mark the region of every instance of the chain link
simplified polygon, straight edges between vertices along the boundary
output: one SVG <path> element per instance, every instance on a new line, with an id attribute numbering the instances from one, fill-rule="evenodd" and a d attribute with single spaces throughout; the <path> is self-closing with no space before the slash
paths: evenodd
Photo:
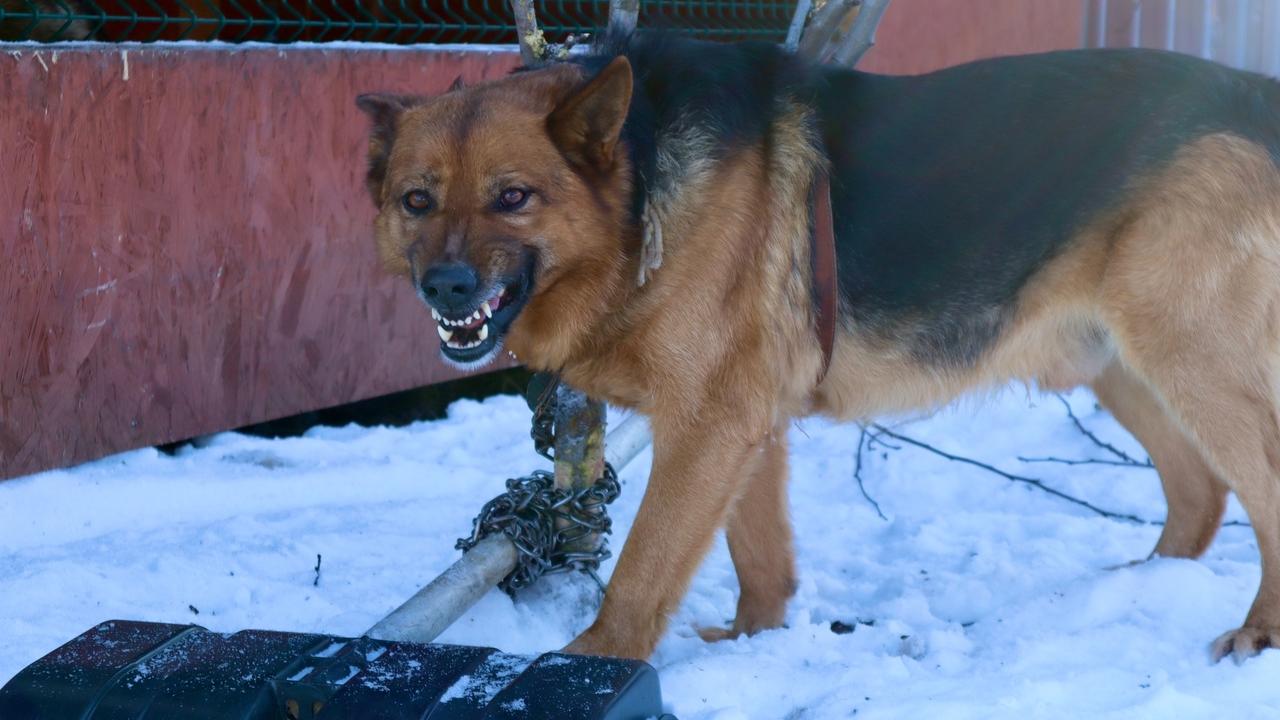
<path id="1" fill-rule="evenodd" d="M 606 506 L 619 496 L 620 488 L 614 468 L 606 461 L 602 475 L 594 484 L 578 489 L 556 487 L 554 473 L 538 469 L 529 475 L 506 480 L 507 491 L 486 503 L 474 521 L 471 536 L 457 540 L 456 547 L 465 553 L 490 534 L 501 531 L 511 540 L 518 552 L 517 567 L 498 584 L 508 595 L 532 584 L 543 575 L 576 570 L 590 575 L 603 590 L 604 586 L 596 572 L 601 562 L 611 556 L 605 536 L 612 531 Z M 554 461 L 554 419 L 556 406 L 555 393 L 559 380 L 554 377 L 543 389 L 534 403 L 531 436 L 538 454 Z M 590 535 L 598 539 L 593 549 L 575 549 Z"/>

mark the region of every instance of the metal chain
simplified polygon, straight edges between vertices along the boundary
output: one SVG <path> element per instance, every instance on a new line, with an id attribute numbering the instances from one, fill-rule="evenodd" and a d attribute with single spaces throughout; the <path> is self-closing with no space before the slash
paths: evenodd
<path id="1" fill-rule="evenodd" d="M 508 536 L 518 551 L 517 567 L 498 584 L 508 595 L 532 584 L 543 575 L 574 570 L 586 573 L 604 588 L 596 572 L 601 562 L 611 556 L 605 536 L 611 532 L 611 522 L 606 508 L 621 492 L 614 468 L 606 461 L 602 476 L 593 484 L 580 489 L 556 488 L 554 473 L 541 470 L 506 481 L 507 491 L 487 502 L 474 520 L 470 537 L 458 539 L 455 547 L 465 553 L 490 534 L 501 532 Z M 534 411 L 531 434 L 537 453 L 554 461 L 554 442 L 555 391 L 559 381 L 554 377 L 531 403 Z M 592 550 L 566 550 L 593 534 L 599 541 Z"/>

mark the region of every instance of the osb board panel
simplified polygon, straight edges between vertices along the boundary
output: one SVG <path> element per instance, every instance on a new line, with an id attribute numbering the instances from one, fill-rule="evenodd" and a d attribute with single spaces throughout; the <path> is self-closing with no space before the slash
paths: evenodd
<path id="1" fill-rule="evenodd" d="M 985 57 L 1081 47 L 1086 9 L 1082 0 L 892 0 L 886 10 L 877 33 L 877 42 L 860 63 L 859 69 L 896 74 L 921 73 Z"/>
<path id="2" fill-rule="evenodd" d="M 54 53 L 15 46 L 0 53 L 0 446 L 1 478 L 436 382 L 455 375 L 438 361 L 438 340 L 428 316 L 405 282 L 382 274 L 371 241 L 372 205 L 363 188 L 366 119 L 352 104 L 357 93 L 375 90 L 441 92 L 459 73 L 472 81 L 505 73 L 517 59 L 509 52 L 228 49 L 70 49 Z"/>

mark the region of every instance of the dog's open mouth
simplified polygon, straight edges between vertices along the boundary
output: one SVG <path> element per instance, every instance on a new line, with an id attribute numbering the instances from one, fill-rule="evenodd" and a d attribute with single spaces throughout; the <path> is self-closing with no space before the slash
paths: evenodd
<path id="1" fill-rule="evenodd" d="M 496 283 L 486 299 L 469 314 L 460 316 L 445 315 L 432 308 L 431 313 L 437 324 L 437 331 L 441 340 L 441 351 L 446 360 L 465 368 L 475 367 L 490 361 L 500 347 L 502 338 L 526 302 L 532 285 L 533 264 L 530 260 L 518 277 Z"/>

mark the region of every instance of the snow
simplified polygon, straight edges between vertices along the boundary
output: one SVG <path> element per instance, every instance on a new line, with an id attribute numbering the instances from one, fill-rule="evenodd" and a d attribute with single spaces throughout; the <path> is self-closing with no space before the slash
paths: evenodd
<path id="1" fill-rule="evenodd" d="M 801 585 L 789 608 L 786 628 L 735 641 L 706 645 L 693 628 L 726 622 L 734 612 L 736 582 L 722 538 L 701 568 L 654 657 L 669 710 L 685 720 L 872 718 L 1259 718 L 1280 716 L 1280 651 L 1270 650 L 1241 666 L 1208 664 L 1207 644 L 1242 621 L 1259 583 L 1258 554 L 1251 529 L 1227 526 L 1201 561 L 1165 559 L 1109 570 L 1150 552 L 1160 528 L 1103 518 L 1028 486 L 906 446 L 875 445 L 864 456 L 864 485 L 889 520 L 881 520 L 852 480 L 859 428 L 809 418 L 792 429 L 792 506 Z M 218 632 L 257 628 L 358 635 L 455 560 L 454 539 L 469 532 L 471 517 L 508 477 L 545 466 L 528 442 L 528 410 L 518 397 L 456 402 L 446 420 L 397 428 L 318 428 L 299 438 L 273 440 L 221 433 L 171 457 L 148 449 L 0 484 L 0 683 L 56 646 L 104 620 L 117 618 L 200 624 Z M 1106 509 L 1160 520 L 1165 508 L 1154 471 L 1131 467 L 1023 463 L 1017 456 L 1108 457 L 1073 428 L 1057 398 L 1010 388 L 992 398 L 962 403 L 923 420 L 892 422 L 896 432 L 1049 484 Z M 440 638 L 444 642 L 493 646 L 526 656 L 561 647 L 590 622 L 598 597 L 590 579 L 557 575 L 513 601 L 495 589 Z M 648 450 L 622 472 L 623 495 L 614 506 L 616 551 L 640 503 L 651 455 Z M 1068 397 L 1083 422 L 1100 436 L 1141 459 L 1142 449 L 1082 391 Z M 459 697 L 492 690 L 487 681 L 454 688 Z M 830 630 L 834 620 L 855 628 L 840 635 Z M 1245 519 L 1233 500 L 1227 519 Z M 315 555 L 324 556 L 317 585 Z"/>

